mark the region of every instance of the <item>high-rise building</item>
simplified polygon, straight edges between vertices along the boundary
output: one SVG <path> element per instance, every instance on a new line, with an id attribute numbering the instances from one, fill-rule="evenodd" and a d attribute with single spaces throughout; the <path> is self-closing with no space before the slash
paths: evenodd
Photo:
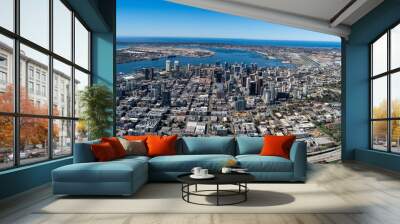
<path id="1" fill-rule="evenodd" d="M 270 98 L 272 103 L 276 102 L 275 101 L 277 92 L 275 86 L 273 82 L 270 82 L 269 85 L 269 89 L 271 93 L 271 98 Z"/>
<path id="2" fill-rule="evenodd" d="M 258 92 L 255 94 L 260 95 L 262 94 L 263 86 L 263 79 L 259 78 L 258 77 L 260 76 L 257 76 L 257 88 L 256 92 Z"/>
<path id="3" fill-rule="evenodd" d="M 229 71 L 225 71 L 225 81 L 230 81 L 231 77 L 231 72 Z"/>
<path id="4" fill-rule="evenodd" d="M 150 68 L 150 80 L 153 80 L 154 78 L 154 68 Z"/>
<path id="5" fill-rule="evenodd" d="M 235 65 L 234 68 L 234 73 L 237 77 L 241 72 L 241 67 L 239 65 Z"/>
<path id="6" fill-rule="evenodd" d="M 153 84 L 151 87 L 150 92 L 151 95 L 149 95 L 153 98 L 158 99 L 161 93 L 161 84 L 159 83 L 155 83 L 157 84 Z"/>
<path id="7" fill-rule="evenodd" d="M 218 83 L 222 83 L 223 75 L 222 71 L 218 70 L 215 70 L 214 72 L 215 82 Z"/>
<path id="8" fill-rule="evenodd" d="M 258 67 L 256 63 L 251 63 L 251 69 L 254 71 L 256 71 Z"/>
<path id="9" fill-rule="evenodd" d="M 149 80 L 150 76 L 150 69 L 148 68 L 144 68 L 143 71 L 144 75 L 146 80 Z"/>
<path id="10" fill-rule="evenodd" d="M 235 102 L 235 110 L 239 112 L 242 111 L 246 110 L 246 101 L 243 97 L 239 97 Z"/>
<path id="11" fill-rule="evenodd" d="M 265 90 L 263 94 L 263 98 L 262 98 L 265 104 L 267 104 L 267 105 L 271 103 L 271 92 L 269 90 Z"/>
<path id="12" fill-rule="evenodd" d="M 174 69 L 175 71 L 179 71 L 180 67 L 179 61 L 177 60 L 175 60 L 174 63 Z"/>
<path id="13" fill-rule="evenodd" d="M 234 90 L 235 86 L 235 84 L 233 80 L 229 80 L 231 81 L 227 82 L 227 91 L 230 93 Z"/>
<path id="14" fill-rule="evenodd" d="M 299 90 L 297 90 L 296 95 L 297 100 L 298 99 L 302 99 L 302 92 Z"/>
<path id="15" fill-rule="evenodd" d="M 162 94 L 162 106 L 169 106 L 167 107 L 171 106 L 171 92 L 169 91 L 163 91 Z"/>
<path id="16" fill-rule="evenodd" d="M 166 62 L 165 66 L 166 66 L 165 70 L 168 72 L 172 71 L 171 70 L 171 61 L 170 60 L 166 60 Z"/>
<path id="17" fill-rule="evenodd" d="M 243 87 L 247 87 L 247 77 L 245 76 L 243 76 L 241 80 L 242 83 L 241 83 Z"/>
<path id="18" fill-rule="evenodd" d="M 250 96 L 254 96 L 257 95 L 257 82 L 253 80 L 251 80 L 248 84 L 248 92 Z"/>
<path id="19" fill-rule="evenodd" d="M 229 64 L 226 62 L 224 62 L 224 70 L 227 71 L 229 70 Z"/>
<path id="20" fill-rule="evenodd" d="M 217 98 L 224 98 L 225 94 L 224 89 L 224 85 L 222 83 L 218 83 L 217 82 L 216 87 Z"/>
<path id="21" fill-rule="evenodd" d="M 307 96 L 308 92 L 308 88 L 306 84 L 304 84 L 303 89 L 303 95 L 306 96 Z"/>

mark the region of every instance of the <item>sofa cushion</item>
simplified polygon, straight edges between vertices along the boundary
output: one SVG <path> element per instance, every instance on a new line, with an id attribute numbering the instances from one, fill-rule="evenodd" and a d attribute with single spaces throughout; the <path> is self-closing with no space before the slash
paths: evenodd
<path id="1" fill-rule="evenodd" d="M 213 154 L 211 155 L 185 155 L 163 156 L 155 157 L 149 160 L 149 170 L 154 172 L 155 171 L 172 172 L 170 171 L 179 172 L 191 172 L 192 167 L 202 167 L 214 172 L 218 171 L 226 164 L 228 160 L 235 159 L 232 155 L 219 155 Z"/>
<path id="2" fill-rule="evenodd" d="M 132 181 L 132 177 L 135 172 L 142 172 L 148 170 L 144 168 L 148 165 L 146 162 L 139 159 L 124 159 L 120 160 L 116 160 L 107 162 L 79 163 L 67 165 L 56 169 L 52 171 L 53 177 L 53 181 L 64 182 L 128 182 Z M 142 174 L 147 176 L 147 172 Z"/>
<path id="3" fill-rule="evenodd" d="M 143 156 L 147 155 L 147 151 L 146 144 L 144 141 L 138 140 L 127 140 L 123 138 L 118 138 L 120 141 L 125 150 L 127 155 L 139 155 Z"/>
<path id="4" fill-rule="evenodd" d="M 127 153 L 126 152 L 123 146 L 117 137 L 105 137 L 101 138 L 102 143 L 105 142 L 110 143 L 114 151 L 117 158 L 121 158 L 126 156 Z"/>
<path id="5" fill-rule="evenodd" d="M 238 136 L 236 139 L 237 143 L 236 152 L 237 155 L 250 154 L 258 154 L 260 153 L 263 146 L 263 137 L 256 137 L 242 136 Z"/>
<path id="6" fill-rule="evenodd" d="M 235 151 L 235 142 L 233 137 L 220 137 L 217 136 L 213 137 L 182 137 L 182 154 L 192 155 L 207 154 L 219 154 L 234 155 Z"/>
<path id="7" fill-rule="evenodd" d="M 235 157 L 238 161 L 241 168 L 247 168 L 249 172 L 292 172 L 293 170 L 293 164 L 291 160 L 276 156 L 270 156 L 250 155 L 239 155 Z"/>
<path id="8" fill-rule="evenodd" d="M 115 150 L 114 150 L 112 145 L 108 142 L 104 142 L 97 144 L 93 144 L 91 145 L 91 149 L 96 159 L 96 161 L 100 161 L 101 162 L 113 160 L 119 158 L 116 154 Z"/>
<path id="9" fill-rule="evenodd" d="M 284 136 L 270 136 L 266 135 L 268 136 L 264 136 L 264 144 L 262 149 L 260 155 L 265 156 L 278 156 L 290 159 L 290 150 L 293 143 L 296 139 L 296 136 L 292 135 Z"/>
<path id="10" fill-rule="evenodd" d="M 177 135 L 172 135 L 174 136 L 149 136 L 146 141 L 148 149 L 148 156 L 154 157 L 154 156 L 175 155 L 176 153 L 176 145 Z"/>
<path id="11" fill-rule="evenodd" d="M 74 147 L 73 160 L 74 163 L 81 163 L 90 162 L 94 162 L 97 160 L 96 159 L 92 151 L 91 150 L 91 145 L 94 144 L 98 144 L 102 141 L 98 140 L 92 140 L 94 141 L 89 141 L 85 142 L 75 143 Z"/>

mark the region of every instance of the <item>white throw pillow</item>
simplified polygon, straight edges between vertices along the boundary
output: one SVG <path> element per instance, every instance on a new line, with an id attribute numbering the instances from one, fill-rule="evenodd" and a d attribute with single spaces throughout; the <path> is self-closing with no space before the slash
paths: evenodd
<path id="1" fill-rule="evenodd" d="M 123 138 L 119 138 L 120 141 L 123 147 L 126 151 L 127 155 L 135 155 L 146 156 L 147 154 L 147 150 L 144 142 L 140 140 L 136 140 L 130 141 Z"/>

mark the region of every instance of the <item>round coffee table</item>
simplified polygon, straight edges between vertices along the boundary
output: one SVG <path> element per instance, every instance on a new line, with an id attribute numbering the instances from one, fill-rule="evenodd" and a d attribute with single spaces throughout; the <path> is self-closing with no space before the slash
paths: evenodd
<path id="1" fill-rule="evenodd" d="M 255 178 L 253 175 L 246 173 L 235 173 L 223 174 L 221 173 L 213 174 L 215 177 L 211 179 L 194 179 L 190 177 L 191 173 L 188 174 L 184 174 L 177 177 L 177 180 L 182 183 L 182 199 L 189 203 L 201 205 L 215 205 L 219 206 L 228 205 L 232 205 L 244 202 L 247 200 L 247 194 L 249 190 L 246 184 L 255 180 Z M 190 200 L 190 196 L 216 197 L 216 204 L 206 204 L 194 202 Z M 229 203 L 221 203 L 221 197 L 231 197 L 234 196 L 240 196 L 239 200 Z M 217 189 L 213 190 L 198 190 L 197 185 L 215 185 Z M 220 189 L 220 185 L 234 185 L 238 186 L 237 190 L 228 190 Z M 195 186 L 195 190 L 193 191 L 190 190 L 190 186 Z M 214 192 L 216 194 L 205 194 L 210 192 Z"/>

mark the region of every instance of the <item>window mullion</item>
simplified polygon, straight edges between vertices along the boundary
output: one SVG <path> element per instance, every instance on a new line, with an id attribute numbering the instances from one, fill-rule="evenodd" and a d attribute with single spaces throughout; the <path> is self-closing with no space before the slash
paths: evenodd
<path id="1" fill-rule="evenodd" d="M 373 48 L 371 44 L 369 47 L 370 56 L 369 54 L 369 60 L 370 64 L 369 69 L 370 69 L 369 73 L 369 85 L 370 89 L 369 94 L 369 116 L 370 120 L 369 125 L 369 143 L 370 149 L 373 149 L 373 120 L 372 122 L 373 116 L 373 78 L 372 80 L 373 74 Z"/>
<path id="2" fill-rule="evenodd" d="M 388 101 L 387 106 L 388 114 L 388 118 L 392 118 L 391 107 L 391 73 L 388 73 L 387 78 L 387 85 L 388 93 L 387 91 Z M 387 71 L 390 71 L 390 47 L 390 29 L 387 33 Z M 391 152 L 391 143 L 392 145 L 391 136 L 391 125 L 392 121 L 390 120 L 389 120 L 387 125 L 388 125 L 387 129 L 388 135 L 388 139 L 387 137 L 388 143 L 388 147 L 387 151 L 390 152 Z"/>
<path id="3" fill-rule="evenodd" d="M 49 108 L 48 112 L 50 117 L 49 116 L 48 123 L 48 140 L 49 144 L 48 145 L 49 159 L 53 159 L 53 124 L 52 120 L 53 112 L 53 59 L 52 55 L 49 55 L 49 62 L 48 81 L 49 85 L 48 88 Z M 50 52 L 53 52 L 53 0 L 49 0 L 49 48 Z"/>
<path id="4" fill-rule="evenodd" d="M 75 118 L 75 71 L 75 19 L 74 21 L 75 16 L 75 12 L 73 11 L 72 10 L 71 22 L 72 26 L 72 30 L 71 35 L 72 35 L 71 42 L 71 59 L 73 63 L 74 66 L 71 67 L 72 71 L 71 72 L 71 86 L 72 96 L 71 114 L 72 112 L 71 117 Z M 72 152 L 72 156 L 74 154 L 75 136 L 75 130 L 76 122 L 74 119 L 72 122 L 71 145 L 73 146 L 71 148 Z"/>
<path id="5" fill-rule="evenodd" d="M 15 37 L 14 42 L 14 69 L 13 67 L 14 75 L 14 111 L 17 115 L 20 111 L 19 101 L 20 99 L 20 46 L 19 39 Z M 19 151 L 20 147 L 20 118 L 14 115 L 14 127 L 13 132 L 14 146 L 14 166 L 20 166 L 20 155 Z M 14 0 L 14 29 L 17 35 L 19 35 L 20 28 L 19 30 L 20 21 L 19 16 L 20 0 Z"/>

